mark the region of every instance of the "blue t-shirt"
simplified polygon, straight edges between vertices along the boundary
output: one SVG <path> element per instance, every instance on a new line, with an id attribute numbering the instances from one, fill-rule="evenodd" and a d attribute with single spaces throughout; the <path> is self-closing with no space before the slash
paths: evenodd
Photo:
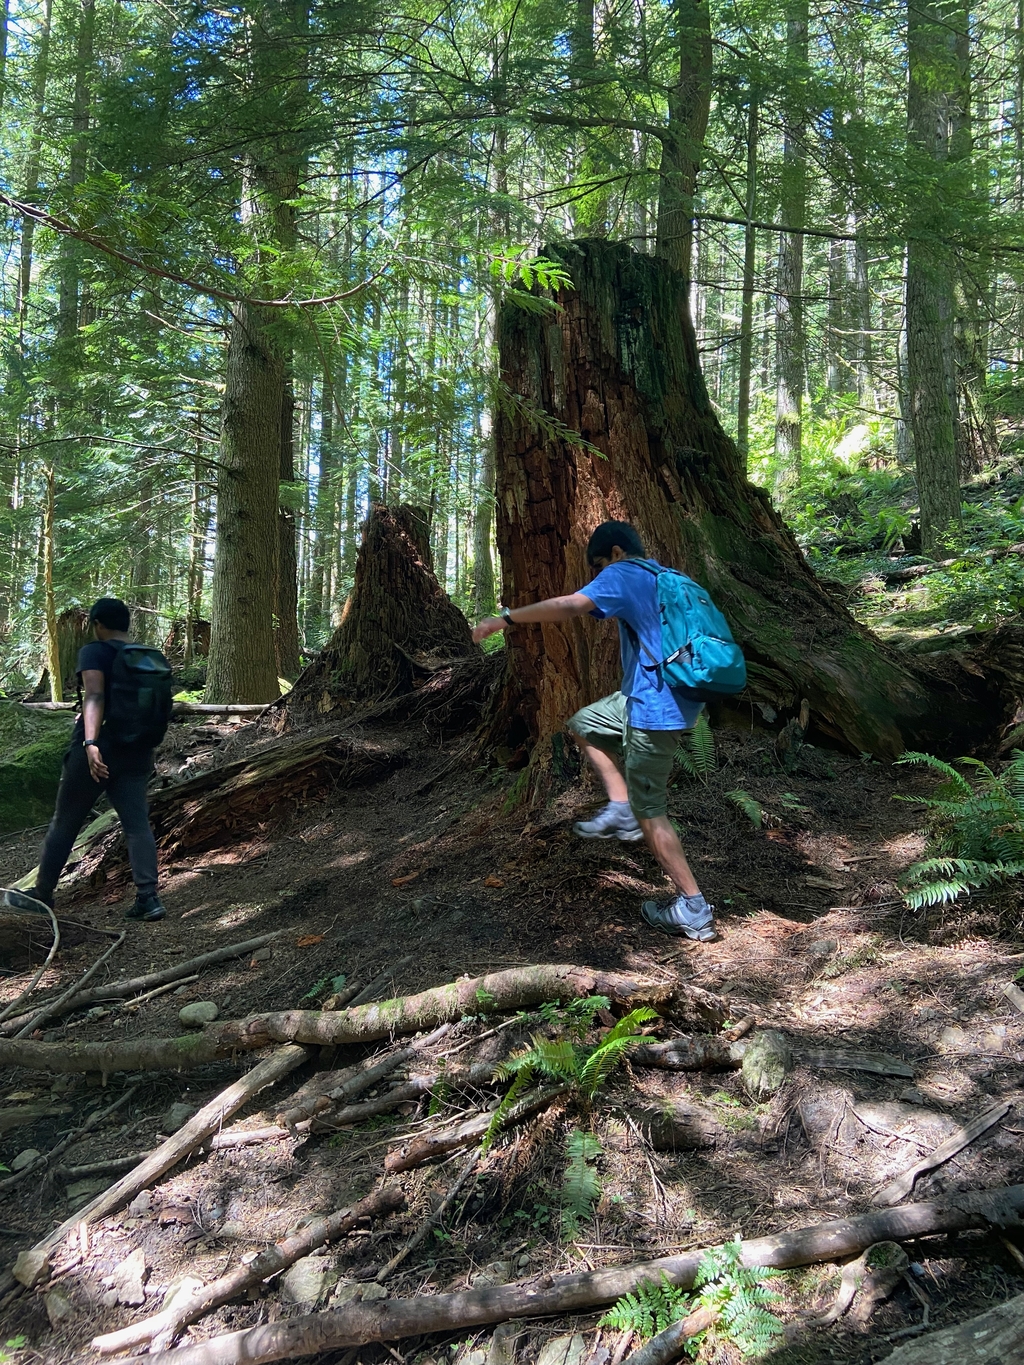
<path id="1" fill-rule="evenodd" d="M 663 657 L 656 575 L 626 559 L 609 565 L 579 591 L 595 604 L 591 615 L 599 619 L 614 617 L 618 619 L 623 677 L 621 688 L 626 697 L 629 724 L 636 729 L 663 731 L 690 729 L 696 721 L 704 704 L 680 698 L 661 680 L 656 670 L 641 667 L 641 657 L 648 664 Z M 644 653 L 637 651 L 636 636 L 640 640 Z M 635 635 L 626 630 L 623 623 L 627 624 Z"/>

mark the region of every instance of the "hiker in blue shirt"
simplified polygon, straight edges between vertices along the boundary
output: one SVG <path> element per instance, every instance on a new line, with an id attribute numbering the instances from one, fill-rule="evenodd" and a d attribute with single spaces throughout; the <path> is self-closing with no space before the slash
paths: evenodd
<path id="1" fill-rule="evenodd" d="M 642 903 L 641 914 L 651 928 L 703 942 L 717 938 L 712 907 L 704 898 L 690 868 L 675 829 L 667 814 L 667 786 L 682 731 L 692 728 L 703 705 L 677 695 L 660 678 L 657 670 L 643 668 L 640 655 L 660 660 L 662 652 L 657 576 L 635 560 L 644 558 L 644 546 L 636 530 L 625 522 L 608 521 L 596 528 L 587 545 L 587 562 L 598 573 L 584 589 L 572 594 L 513 609 L 501 608 L 499 616 L 482 620 L 472 632 L 475 642 L 512 626 L 563 621 L 586 614 L 618 620 L 623 676 L 621 690 L 579 710 L 567 724 L 605 787 L 609 803 L 592 819 L 574 824 L 575 834 L 586 839 L 645 840 L 678 892 L 668 903 L 651 900 Z"/>

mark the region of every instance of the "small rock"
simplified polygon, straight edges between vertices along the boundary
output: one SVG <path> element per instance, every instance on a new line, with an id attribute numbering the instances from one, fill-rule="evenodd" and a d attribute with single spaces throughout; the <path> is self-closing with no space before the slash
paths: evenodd
<path id="1" fill-rule="evenodd" d="M 807 950 L 808 954 L 815 956 L 828 956 L 834 953 L 838 950 L 838 941 L 831 939 L 820 939 L 812 942 L 808 945 Z"/>
<path id="2" fill-rule="evenodd" d="M 364 1286 L 357 1283 L 344 1283 L 339 1286 L 331 1301 L 333 1307 L 340 1307 L 353 1302 L 359 1302 L 362 1298 Z"/>
<path id="3" fill-rule="evenodd" d="M 584 1337 L 579 1333 L 556 1338 L 548 1342 L 541 1351 L 536 1365 L 580 1365 L 586 1348 Z"/>
<path id="4" fill-rule="evenodd" d="M 112 1286 L 120 1303 L 127 1306 L 137 1306 L 145 1302 L 145 1281 L 149 1273 L 143 1249 L 139 1248 L 132 1252 L 115 1267 L 112 1278 Z"/>
<path id="5" fill-rule="evenodd" d="M 218 1231 L 218 1236 L 222 1238 L 237 1239 L 242 1239 L 246 1237 L 248 1230 L 246 1224 L 240 1220 L 234 1219 L 228 1219 L 223 1223 Z"/>
<path id="6" fill-rule="evenodd" d="M 195 1292 L 203 1287 L 204 1281 L 196 1277 L 190 1276 L 185 1276 L 178 1280 L 173 1281 L 168 1287 L 162 1301 L 162 1307 L 164 1311 L 182 1304 L 191 1298 Z"/>
<path id="7" fill-rule="evenodd" d="M 940 1051 L 948 1053 L 964 1053 L 973 1055 L 996 1054 L 1003 1052 L 1006 1038 L 1006 1025 L 998 1024 L 984 1029 L 967 1029 L 954 1025 L 944 1028 L 939 1035 L 938 1046 Z"/>
<path id="8" fill-rule="evenodd" d="M 38 1150 L 30 1148 L 22 1151 L 11 1161 L 11 1170 L 15 1172 L 20 1172 L 39 1158 L 41 1154 Z"/>
<path id="9" fill-rule="evenodd" d="M 183 997 L 187 996 L 191 993 L 192 987 L 191 985 L 183 985 L 176 988 L 172 994 L 176 997 Z"/>
<path id="10" fill-rule="evenodd" d="M 215 1002 L 209 1001 L 198 1001 L 184 1006 L 179 1012 L 179 1020 L 183 1027 L 201 1027 L 208 1023 L 212 1022 L 218 1017 L 219 1009 Z"/>
<path id="11" fill-rule="evenodd" d="M 64 1288 L 58 1285 L 46 1293 L 44 1297 L 44 1304 L 52 1329 L 57 1330 L 74 1319 L 76 1315 L 76 1309 L 74 1304 Z"/>
<path id="12" fill-rule="evenodd" d="M 152 1196 L 149 1190 L 144 1189 L 132 1200 L 128 1206 L 127 1212 L 130 1217 L 137 1218 L 144 1217 L 151 1212 L 153 1205 Z"/>
<path id="13" fill-rule="evenodd" d="M 463 1355 L 458 1356 L 457 1361 L 457 1365 L 487 1365 L 487 1353 L 480 1349 L 474 1349 Z"/>
<path id="14" fill-rule="evenodd" d="M 333 1270 L 333 1261 L 327 1257 L 311 1255 L 299 1259 L 283 1273 L 278 1282 L 283 1297 L 289 1301 L 308 1308 L 313 1308 L 330 1286 L 330 1277 Z"/>
<path id="15" fill-rule="evenodd" d="M 516 1341 L 523 1332 L 523 1325 L 513 1322 L 506 1322 L 496 1327 L 492 1336 L 486 1360 L 486 1365 L 514 1365 L 516 1354 Z"/>
<path id="16" fill-rule="evenodd" d="M 763 1100 L 771 1097 L 782 1087 L 793 1068 L 792 1052 L 785 1036 L 777 1030 L 767 1029 L 755 1033 L 744 1055 L 741 1068 L 742 1080 L 747 1093 L 756 1100 Z"/>
<path id="17" fill-rule="evenodd" d="M 520 1255 L 517 1259 L 517 1267 L 521 1273 L 532 1264 L 532 1258 L 531 1253 L 527 1252 Z"/>
<path id="18" fill-rule="evenodd" d="M 185 1102 L 176 1102 L 170 1106 L 161 1120 L 162 1130 L 169 1135 L 178 1131 L 196 1112 L 196 1106 Z"/>
<path id="19" fill-rule="evenodd" d="M 43 1249 L 30 1249 L 19 1252 L 13 1267 L 13 1274 L 16 1280 L 28 1289 L 34 1288 L 44 1277 L 49 1267 L 49 1252 Z"/>
<path id="20" fill-rule="evenodd" d="M 66 1187 L 65 1194 L 71 1211 L 75 1212 L 89 1202 L 93 1196 L 107 1189 L 110 1182 L 103 1178 L 91 1178 L 73 1182 Z"/>
<path id="21" fill-rule="evenodd" d="M 385 1299 L 389 1296 L 386 1287 L 373 1281 L 363 1286 L 362 1301 L 367 1302 L 376 1300 Z"/>
<path id="22" fill-rule="evenodd" d="M 119 1302 L 118 1292 L 114 1289 L 109 1289 L 100 1296 L 99 1302 L 102 1307 L 109 1308 L 117 1306 Z"/>
<path id="23" fill-rule="evenodd" d="M 265 946 L 255 951 L 252 955 L 251 963 L 255 964 L 262 963 L 271 960 L 273 956 L 273 949 L 269 946 Z"/>
<path id="24" fill-rule="evenodd" d="M 907 1087 L 899 1094 L 899 1100 L 906 1103 L 922 1105 L 925 1103 L 925 1097 L 921 1091 L 915 1087 Z"/>

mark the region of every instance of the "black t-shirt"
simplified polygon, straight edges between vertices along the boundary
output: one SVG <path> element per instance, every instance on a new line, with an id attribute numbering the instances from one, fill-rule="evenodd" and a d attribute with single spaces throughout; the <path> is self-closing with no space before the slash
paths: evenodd
<path id="1" fill-rule="evenodd" d="M 100 728 L 100 751 L 111 773 L 126 776 L 147 776 L 153 767 L 153 752 L 151 748 L 117 743 Z M 110 695 L 113 664 L 119 650 L 109 642 L 98 641 L 84 645 L 79 652 L 76 667 L 80 687 L 82 674 L 87 670 L 103 672 L 105 697 Z M 72 743 L 81 744 L 84 739 L 84 717 L 79 713 L 73 730 Z"/>

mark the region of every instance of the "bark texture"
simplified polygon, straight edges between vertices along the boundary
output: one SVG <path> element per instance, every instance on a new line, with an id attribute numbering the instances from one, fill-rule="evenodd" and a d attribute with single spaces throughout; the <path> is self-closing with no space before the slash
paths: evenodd
<path id="1" fill-rule="evenodd" d="M 748 483 L 734 444 L 716 420 L 701 373 L 684 283 L 678 273 L 621 245 L 594 240 L 544 248 L 566 264 L 576 287 L 558 294 L 559 313 L 540 317 L 506 306 L 498 321 L 499 356 L 506 395 L 498 416 L 497 539 L 504 566 L 503 601 L 512 606 L 579 590 L 589 579 L 584 549 L 592 528 L 609 517 L 633 522 L 644 538 L 649 553 L 704 583 L 725 613 L 748 658 L 749 686 L 740 704 L 760 703 L 793 714 L 807 697 L 815 728 L 854 749 L 892 758 L 909 745 L 935 750 L 969 743 L 988 728 L 988 711 L 971 698 L 972 683 L 959 671 L 948 682 L 921 674 L 882 645 L 822 588 L 764 492 Z M 544 772 L 565 765 L 564 723 L 579 706 L 615 689 L 619 682 L 617 639 L 610 626 L 579 618 L 565 625 L 520 627 L 507 633 L 508 676 L 491 735 L 522 763 L 534 744 L 533 792 L 542 794 Z M 596 452 L 563 435 L 558 423 L 596 447 Z"/>
<path id="2" fill-rule="evenodd" d="M 1015 1365 L 1024 1359 L 1024 1295 L 1019 1295 L 985 1313 L 956 1326 L 928 1334 L 900 1347 L 887 1358 L 888 1365 Z"/>
<path id="3" fill-rule="evenodd" d="M 427 678 L 451 660 L 477 654 L 466 619 L 438 583 L 431 562 L 427 513 L 410 505 L 393 508 L 375 506 L 366 525 L 355 568 L 354 584 L 341 623 L 321 655 L 299 678 L 291 705 L 329 712 L 341 701 L 362 700 L 411 691 L 416 681 Z"/>
<path id="4" fill-rule="evenodd" d="M 451 1294 L 380 1300 L 251 1328 L 150 1357 L 150 1365 L 258 1365 L 360 1345 L 441 1331 L 450 1332 L 519 1317 L 585 1312 L 615 1300 L 645 1281 L 658 1282 L 662 1273 L 676 1286 L 690 1288 L 704 1251 L 697 1250 L 649 1262 Z M 787 1268 L 846 1258 L 879 1241 L 903 1239 L 932 1233 L 1015 1223 L 1024 1207 L 1024 1185 L 1004 1189 L 972 1192 L 941 1201 L 921 1203 L 743 1242 L 742 1260 L 745 1265 Z M 999 1365 L 1011 1365 L 1011 1354 Z"/>

